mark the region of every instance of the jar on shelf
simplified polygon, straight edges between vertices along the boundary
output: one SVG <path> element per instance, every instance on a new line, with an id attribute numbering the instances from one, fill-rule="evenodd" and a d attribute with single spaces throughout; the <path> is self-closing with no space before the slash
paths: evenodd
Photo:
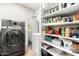
<path id="1" fill-rule="evenodd" d="M 68 3 L 64 3 L 64 8 L 66 8 Z"/>
<path id="2" fill-rule="evenodd" d="M 69 22 L 69 19 L 67 17 L 63 17 L 62 20 L 65 22 Z"/>
<path id="3" fill-rule="evenodd" d="M 45 23 L 43 19 L 42 22 L 43 25 Z"/>
<path id="4" fill-rule="evenodd" d="M 66 27 L 65 30 L 65 37 L 70 37 L 70 34 L 71 32 L 69 27 Z"/>
<path id="5" fill-rule="evenodd" d="M 59 35 L 59 28 L 54 28 L 54 33 L 55 35 Z"/>
<path id="6" fill-rule="evenodd" d="M 58 17 L 54 17 L 56 18 L 53 18 L 53 22 L 55 23 L 58 22 Z"/>
<path id="7" fill-rule="evenodd" d="M 78 32 L 77 34 L 78 30 L 76 29 L 72 29 L 71 32 L 71 37 L 76 38 L 78 38 Z"/>
<path id="8" fill-rule="evenodd" d="M 45 24 L 45 20 L 42 20 L 42 23 Z"/>
<path id="9" fill-rule="evenodd" d="M 53 17 L 52 17 L 50 18 L 49 19 L 49 23 L 53 23 Z"/>
<path id="10" fill-rule="evenodd" d="M 50 14 L 50 10 L 48 10 L 47 13 L 48 16 Z"/>
<path id="11" fill-rule="evenodd" d="M 53 8 L 50 9 L 52 15 L 53 11 L 54 12 Z"/>
<path id="12" fill-rule="evenodd" d="M 49 42 L 51 42 L 51 39 L 53 39 L 49 36 L 45 36 L 45 40 Z"/>
<path id="13" fill-rule="evenodd" d="M 66 22 L 66 18 L 64 17 L 62 17 L 62 21 L 60 22 Z"/>
<path id="14" fill-rule="evenodd" d="M 55 12 L 58 11 L 57 5 L 55 8 L 54 6 L 54 10 Z"/>
<path id="15" fill-rule="evenodd" d="M 79 53 L 79 43 L 73 42 L 72 43 L 72 49 L 71 50 L 75 53 Z"/>
<path id="16" fill-rule="evenodd" d="M 76 16 L 76 14 L 75 14 L 72 16 L 73 22 L 76 21 L 77 21 Z"/>
<path id="17" fill-rule="evenodd" d="M 67 3 L 61 3 L 61 8 L 66 8 L 67 7 Z"/>
<path id="18" fill-rule="evenodd" d="M 45 10 L 43 13 L 43 16 L 45 16 L 47 12 Z"/>
<path id="19" fill-rule="evenodd" d="M 62 17 L 60 16 L 58 16 L 58 22 L 61 22 L 62 21 Z"/>
<path id="20" fill-rule="evenodd" d="M 55 8 L 57 12 L 59 10 L 59 6 L 57 6 Z"/>
<path id="21" fill-rule="evenodd" d="M 62 2 L 61 5 L 61 9 L 64 8 L 64 4 Z"/>
<path id="22" fill-rule="evenodd" d="M 52 8 L 52 12 L 55 12 L 54 8 Z"/>
<path id="23" fill-rule="evenodd" d="M 66 22 L 72 22 L 73 21 L 72 16 L 67 16 L 66 19 L 67 17 Z"/>

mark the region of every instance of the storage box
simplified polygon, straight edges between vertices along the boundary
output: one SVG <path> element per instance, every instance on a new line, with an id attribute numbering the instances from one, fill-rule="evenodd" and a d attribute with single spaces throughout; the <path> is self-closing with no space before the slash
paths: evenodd
<path id="1" fill-rule="evenodd" d="M 72 48 L 72 41 L 65 39 L 63 40 L 64 48 L 65 48 L 69 50 Z"/>
<path id="2" fill-rule="evenodd" d="M 51 42 L 53 44 L 59 46 L 61 46 L 62 41 L 58 39 L 54 38 L 56 39 L 52 39 Z"/>

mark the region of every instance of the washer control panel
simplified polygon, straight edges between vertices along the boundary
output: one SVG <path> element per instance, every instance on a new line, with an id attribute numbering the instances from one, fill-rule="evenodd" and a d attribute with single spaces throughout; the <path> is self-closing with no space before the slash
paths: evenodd
<path id="1" fill-rule="evenodd" d="M 16 26 L 25 27 L 25 22 L 16 21 L 12 20 L 2 20 L 2 25 L 1 26 L 7 27 L 5 26 L 9 27 L 10 26 L 11 27 Z"/>

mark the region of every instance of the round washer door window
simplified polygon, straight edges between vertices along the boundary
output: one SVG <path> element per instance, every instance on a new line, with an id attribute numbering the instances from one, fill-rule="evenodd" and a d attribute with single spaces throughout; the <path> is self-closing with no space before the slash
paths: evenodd
<path id="1" fill-rule="evenodd" d="M 16 29 L 12 29 L 12 30 L 6 32 L 3 37 L 3 43 L 8 46 L 17 46 L 21 44 L 22 43 L 24 43 L 25 37 L 24 33 L 20 30 Z"/>

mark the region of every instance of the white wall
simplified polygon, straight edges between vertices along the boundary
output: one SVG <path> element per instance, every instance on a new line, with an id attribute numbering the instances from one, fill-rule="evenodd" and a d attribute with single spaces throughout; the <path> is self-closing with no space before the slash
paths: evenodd
<path id="1" fill-rule="evenodd" d="M 41 34 L 41 13 L 42 3 L 40 3 L 40 5 L 39 9 L 36 10 L 35 13 L 36 18 L 39 22 L 39 31 Z"/>
<path id="2" fill-rule="evenodd" d="M 27 29 L 28 27 L 27 26 L 31 17 L 34 15 L 34 11 L 30 9 L 25 7 L 18 4 L 4 3 L 0 3 L 0 19 L 7 19 L 16 20 L 25 21 L 26 23 L 25 22 L 26 26 L 25 28 L 26 30 L 26 44 L 27 46 L 28 34 Z"/>

